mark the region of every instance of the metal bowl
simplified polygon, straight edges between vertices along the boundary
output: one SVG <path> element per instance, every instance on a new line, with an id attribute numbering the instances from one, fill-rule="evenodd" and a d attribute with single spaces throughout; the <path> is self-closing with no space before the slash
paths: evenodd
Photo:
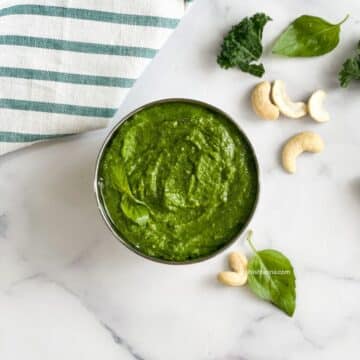
<path id="1" fill-rule="evenodd" d="M 181 265 L 198 263 L 214 257 L 233 244 L 241 235 L 245 231 L 253 216 L 258 204 L 260 189 L 260 178 L 258 161 L 253 146 L 244 132 L 230 116 L 221 110 L 214 106 L 201 101 L 183 98 L 167 98 L 148 103 L 134 110 L 120 120 L 114 127 L 106 137 L 98 155 L 96 163 L 94 186 L 97 204 L 103 219 L 115 238 L 133 252 L 145 258 L 159 263 L 175 265 Z M 257 172 L 257 193 L 253 208 L 248 219 L 239 233 L 222 247 L 209 255 L 186 261 L 170 261 L 150 256 L 141 252 L 121 237 L 113 225 L 107 213 L 101 196 L 99 190 L 99 170 L 101 161 L 105 150 L 109 142 L 112 138 L 114 134 L 123 123 L 139 112 L 152 106 L 170 102 L 181 102 L 199 105 L 225 117 L 237 127 L 239 131 L 247 142 L 252 153 L 254 159 Z"/>

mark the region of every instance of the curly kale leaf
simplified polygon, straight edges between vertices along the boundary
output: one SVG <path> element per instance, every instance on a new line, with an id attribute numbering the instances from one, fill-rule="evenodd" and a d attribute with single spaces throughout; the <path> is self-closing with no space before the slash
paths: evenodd
<path id="1" fill-rule="evenodd" d="M 343 65 L 341 70 L 339 74 L 339 79 L 341 86 L 345 88 L 349 85 L 352 80 L 360 80 L 360 41 L 359 41 L 357 49 L 357 53 L 354 57 L 347 59 Z"/>
<path id="2" fill-rule="evenodd" d="M 222 45 L 220 54 L 218 55 L 217 62 L 221 67 L 226 69 L 234 67 L 238 67 L 244 72 L 250 73 L 255 76 L 260 77 L 264 74 L 265 70 L 263 64 L 253 63 L 258 61 L 261 56 L 263 51 L 262 40 L 263 30 L 266 23 L 272 19 L 263 13 L 258 13 L 250 18 L 246 17 L 239 24 L 235 25 L 225 37 Z"/>

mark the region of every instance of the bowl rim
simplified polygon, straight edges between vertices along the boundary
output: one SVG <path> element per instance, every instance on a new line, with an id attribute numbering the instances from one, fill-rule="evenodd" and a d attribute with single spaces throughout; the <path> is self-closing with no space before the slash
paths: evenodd
<path id="1" fill-rule="evenodd" d="M 164 98 L 146 103 L 136 108 L 120 119 L 112 128 L 105 138 L 98 153 L 96 161 L 94 181 L 93 185 L 98 209 L 103 220 L 114 237 L 127 248 L 134 253 L 144 258 L 152 261 L 158 263 L 170 265 L 187 265 L 199 263 L 213 258 L 221 253 L 235 243 L 246 230 L 254 215 L 258 206 L 260 194 L 260 167 L 255 150 L 247 135 L 231 116 L 222 110 L 215 106 L 206 102 L 200 100 L 189 98 L 176 98 Z M 116 131 L 128 120 L 141 111 L 156 105 L 174 102 L 180 102 L 199 105 L 223 116 L 229 120 L 238 130 L 248 144 L 254 160 L 257 174 L 257 192 L 253 207 L 241 230 L 224 245 L 210 254 L 197 258 L 184 261 L 172 261 L 159 258 L 145 254 L 136 248 L 120 236 L 114 227 L 106 211 L 105 206 L 100 195 L 98 183 L 100 164 L 106 148 Z"/>

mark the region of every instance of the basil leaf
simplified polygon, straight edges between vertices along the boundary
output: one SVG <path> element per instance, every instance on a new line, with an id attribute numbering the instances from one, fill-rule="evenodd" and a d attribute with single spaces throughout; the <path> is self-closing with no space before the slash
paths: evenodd
<path id="1" fill-rule="evenodd" d="M 360 80 L 360 40 L 357 47 L 357 52 L 355 56 L 346 60 L 342 67 L 342 68 L 339 74 L 339 79 L 341 86 L 345 88 L 349 85 L 352 80 Z"/>
<path id="2" fill-rule="evenodd" d="M 112 184 L 118 191 L 122 192 L 131 196 L 131 190 L 127 179 L 127 175 L 123 164 L 121 161 L 116 161 L 116 164 L 111 165 L 111 174 Z"/>
<path id="3" fill-rule="evenodd" d="M 115 189 L 123 194 L 121 205 L 121 207 L 124 213 L 128 218 L 141 225 L 142 225 L 148 220 L 144 221 L 146 213 L 148 219 L 149 215 L 149 209 L 146 203 L 136 198 L 133 194 L 129 185 L 126 172 L 124 165 L 120 160 L 116 160 L 115 164 L 111 165 L 111 175 L 112 185 Z M 137 210 L 131 208 L 131 203 L 138 206 Z"/>
<path id="4" fill-rule="evenodd" d="M 270 302 L 286 313 L 287 315 L 292 316 L 295 310 L 296 304 L 296 281 L 293 268 L 288 258 L 278 251 L 269 249 L 260 251 L 256 251 L 251 242 L 250 238 L 248 238 L 250 244 L 255 254 L 250 260 L 248 266 L 248 283 L 251 290 L 259 297 Z M 251 238 L 251 233 L 249 235 Z"/>
<path id="5" fill-rule="evenodd" d="M 218 56 L 217 61 L 220 66 L 225 69 L 237 67 L 244 72 L 246 72 L 258 77 L 263 75 L 265 70 L 263 65 L 254 63 L 261 57 L 263 51 L 262 42 L 261 44 L 264 26 L 272 18 L 262 13 L 258 13 L 250 18 L 246 17 L 238 24 L 232 27 L 229 33 L 224 38 L 220 53 Z"/>
<path id="6" fill-rule="evenodd" d="M 333 50 L 339 44 L 340 27 L 348 18 L 348 16 L 338 24 L 332 24 L 319 17 L 304 15 L 296 19 L 282 34 L 275 44 L 272 50 L 274 54 L 284 55 L 290 57 L 310 57 L 323 55 Z"/>
<path id="7" fill-rule="evenodd" d="M 120 206 L 123 212 L 127 218 L 128 218 L 139 225 L 144 226 L 148 222 L 149 218 L 149 212 L 147 208 L 143 205 L 140 204 L 135 201 L 129 196 L 125 194 L 122 197 Z"/>

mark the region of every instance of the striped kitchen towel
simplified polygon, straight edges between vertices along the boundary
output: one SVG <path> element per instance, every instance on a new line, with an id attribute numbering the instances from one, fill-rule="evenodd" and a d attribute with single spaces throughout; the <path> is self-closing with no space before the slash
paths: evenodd
<path id="1" fill-rule="evenodd" d="M 190 0 L 34 0 L 0 0 L 0 155 L 40 141 L 62 136 L 105 127 L 114 114 L 131 87 L 177 25 Z"/>

